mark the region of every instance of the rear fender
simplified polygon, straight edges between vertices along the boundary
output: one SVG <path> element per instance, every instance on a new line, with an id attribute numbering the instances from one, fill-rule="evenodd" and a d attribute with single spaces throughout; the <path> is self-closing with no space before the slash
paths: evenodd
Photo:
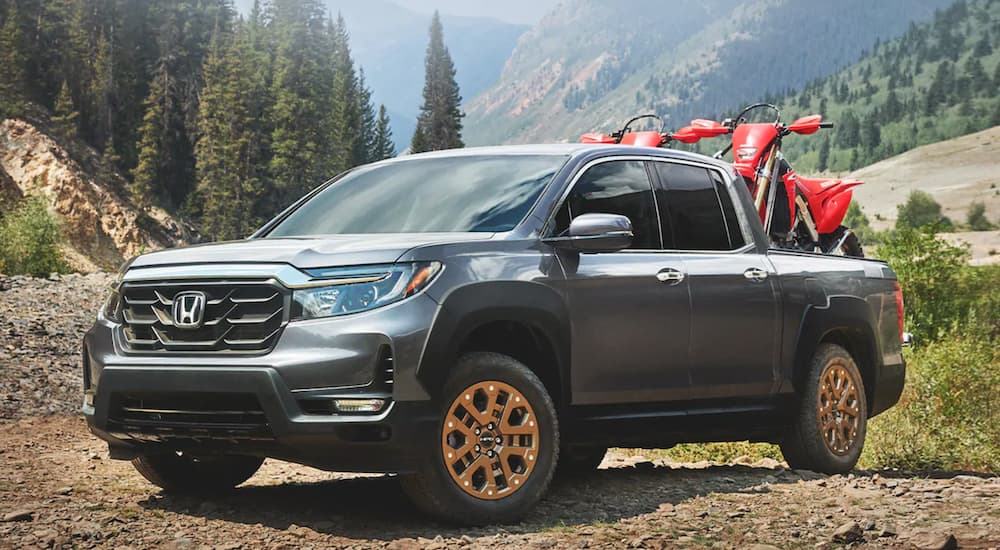
<path id="1" fill-rule="evenodd" d="M 826 234 L 834 232 L 843 222 L 852 199 L 853 192 L 849 187 L 839 192 L 828 197 L 821 201 L 818 212 L 815 206 L 810 205 L 813 209 L 814 218 L 816 222 L 817 230 L 820 234 Z"/>
<path id="2" fill-rule="evenodd" d="M 882 365 L 878 339 L 873 327 L 878 326 L 870 305 L 863 299 L 850 296 L 831 296 L 826 301 L 826 306 L 810 306 L 805 313 L 795 345 L 793 359 L 785 368 L 797 393 L 803 391 L 809 365 L 816 350 L 821 343 L 835 333 L 846 335 L 850 346 L 849 350 L 862 373 L 867 399 L 871 406 L 876 392 L 876 385 L 879 371 Z"/>

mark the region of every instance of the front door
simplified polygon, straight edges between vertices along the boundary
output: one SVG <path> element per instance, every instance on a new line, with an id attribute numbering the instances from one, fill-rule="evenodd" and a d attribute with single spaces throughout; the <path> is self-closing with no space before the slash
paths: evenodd
<path id="1" fill-rule="evenodd" d="M 657 210 L 644 161 L 614 160 L 599 163 L 590 167 L 580 176 L 557 215 L 556 234 L 567 229 L 571 218 L 587 213 L 607 213 L 625 215 L 632 221 L 635 237 L 629 249 L 611 253 L 559 253 L 567 279 L 555 284 L 561 288 L 570 310 L 572 345 L 572 404 L 597 404 L 663 401 L 687 398 L 689 385 L 688 349 L 691 314 L 685 265 L 680 255 L 663 252 Z"/>

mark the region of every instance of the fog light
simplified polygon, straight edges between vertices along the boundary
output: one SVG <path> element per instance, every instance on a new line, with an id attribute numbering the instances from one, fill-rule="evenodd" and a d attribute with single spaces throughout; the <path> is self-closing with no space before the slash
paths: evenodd
<path id="1" fill-rule="evenodd" d="M 342 413 L 372 413 L 381 411 L 385 404 L 386 399 L 334 399 L 333 403 L 336 410 Z"/>

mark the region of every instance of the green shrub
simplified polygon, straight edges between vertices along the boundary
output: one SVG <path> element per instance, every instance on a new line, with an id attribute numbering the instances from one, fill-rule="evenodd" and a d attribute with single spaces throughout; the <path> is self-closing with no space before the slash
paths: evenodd
<path id="1" fill-rule="evenodd" d="M 966 222 L 970 230 L 975 231 L 990 231 L 996 228 L 987 218 L 985 212 L 985 204 L 981 201 L 975 201 L 971 203 L 967 212 Z"/>
<path id="2" fill-rule="evenodd" d="M 871 421 L 862 466 L 875 468 L 972 470 L 1000 472 L 1000 341 L 983 329 L 955 331 L 940 340 L 915 349 L 908 357 L 907 383 L 900 404 Z"/>
<path id="3" fill-rule="evenodd" d="M 58 222 L 48 211 L 44 200 L 37 197 L 25 199 L 12 210 L 6 213 L 0 221 L 0 263 L 7 274 L 23 274 L 44 277 L 54 272 L 58 273 L 67 272 L 67 266 L 58 247 L 62 237 Z"/>
<path id="4" fill-rule="evenodd" d="M 943 231 L 950 231 L 954 229 L 951 220 L 943 215 L 941 206 L 930 194 L 915 189 L 909 195 L 905 203 L 898 205 L 897 212 L 896 228 L 919 228 L 930 225 L 934 226 Z"/>
<path id="5" fill-rule="evenodd" d="M 888 261 L 897 274 L 904 296 L 906 311 L 906 327 L 921 342 L 928 342 L 972 319 L 1000 328 L 998 319 L 1000 303 L 1000 269 L 996 266 L 974 267 L 968 265 L 969 253 L 967 247 L 952 245 L 925 229 L 901 228 L 887 234 L 878 250 L 879 256 Z"/>

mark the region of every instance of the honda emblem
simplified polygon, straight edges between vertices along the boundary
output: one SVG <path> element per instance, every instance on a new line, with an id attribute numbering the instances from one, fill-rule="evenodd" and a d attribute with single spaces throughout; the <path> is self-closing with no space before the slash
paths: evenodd
<path id="1" fill-rule="evenodd" d="M 201 327 L 203 323 L 206 303 L 206 296 L 203 292 L 197 291 L 188 291 L 179 293 L 174 297 L 172 307 L 172 319 L 174 324 L 177 328 L 188 329 L 196 329 Z"/>

